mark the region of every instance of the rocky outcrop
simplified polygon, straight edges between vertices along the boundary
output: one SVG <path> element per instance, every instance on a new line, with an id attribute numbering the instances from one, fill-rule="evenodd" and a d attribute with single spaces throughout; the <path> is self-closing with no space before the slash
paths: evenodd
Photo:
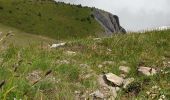
<path id="1" fill-rule="evenodd" d="M 120 33 L 126 33 L 126 30 L 120 26 L 119 20 L 118 16 L 117 16 L 105 11 L 97 9 L 94 9 L 93 12 L 93 14 L 96 19 L 102 26 L 102 28 L 103 26 L 107 34 Z"/>

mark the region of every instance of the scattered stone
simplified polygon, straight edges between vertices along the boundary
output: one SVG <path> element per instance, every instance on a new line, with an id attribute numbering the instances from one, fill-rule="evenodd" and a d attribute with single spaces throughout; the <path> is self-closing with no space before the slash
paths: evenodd
<path id="1" fill-rule="evenodd" d="M 100 64 L 99 63 L 98 68 L 102 68 L 104 66 Z"/>
<path id="2" fill-rule="evenodd" d="M 80 67 L 87 68 L 91 67 L 90 66 L 86 64 L 80 64 Z"/>
<path id="3" fill-rule="evenodd" d="M 88 75 L 84 75 L 83 79 L 87 79 L 93 76 L 91 75 L 93 74 L 86 74 Z"/>
<path id="4" fill-rule="evenodd" d="M 29 75 L 25 78 L 32 84 L 34 84 L 41 80 L 42 76 L 42 72 L 40 71 L 36 71 L 38 70 L 34 71 L 28 74 Z"/>
<path id="5" fill-rule="evenodd" d="M 159 87 L 155 85 L 156 86 L 152 86 L 152 89 L 158 89 Z"/>
<path id="6" fill-rule="evenodd" d="M 51 74 L 48 75 L 44 78 L 40 80 L 43 81 L 47 81 L 47 82 L 55 84 L 60 82 L 61 80 L 57 78 L 57 79 Z"/>
<path id="7" fill-rule="evenodd" d="M 92 96 L 97 99 L 104 99 L 104 94 L 98 90 L 90 94 Z"/>
<path id="8" fill-rule="evenodd" d="M 124 74 L 120 74 L 120 78 L 121 76 L 124 80 L 127 76 Z"/>
<path id="9" fill-rule="evenodd" d="M 66 55 L 73 56 L 77 55 L 75 54 L 77 53 L 72 51 L 68 51 L 67 50 Z"/>
<path id="10" fill-rule="evenodd" d="M 123 88 L 125 88 L 130 84 L 136 80 L 133 78 L 128 78 L 124 80 L 123 83 L 123 85 L 124 83 Z"/>
<path id="11" fill-rule="evenodd" d="M 78 91 L 73 92 L 76 94 L 80 94 L 82 92 Z"/>
<path id="12" fill-rule="evenodd" d="M 117 92 L 121 89 L 118 87 L 114 86 L 110 86 L 110 84 L 108 84 L 108 80 L 106 79 L 105 75 L 99 75 L 98 80 L 99 86 L 100 84 L 100 89 L 104 94 L 105 98 L 108 98 L 106 100 L 108 99 L 109 100 L 109 99 L 114 100 L 115 100 L 116 96 L 117 98 Z"/>
<path id="13" fill-rule="evenodd" d="M 106 80 L 104 79 L 104 75 L 99 75 L 98 80 L 100 86 L 104 87 L 108 87 Z"/>
<path id="14" fill-rule="evenodd" d="M 112 50 L 108 48 L 107 51 L 112 52 Z"/>
<path id="15" fill-rule="evenodd" d="M 110 89 L 113 97 L 111 98 L 115 99 L 117 96 L 117 92 L 121 89 L 117 87 L 111 87 Z"/>
<path id="16" fill-rule="evenodd" d="M 170 67 L 170 61 L 168 61 L 168 65 L 166 66 Z"/>
<path id="17" fill-rule="evenodd" d="M 71 63 L 67 60 L 59 60 L 55 63 L 60 64 L 69 64 Z"/>
<path id="18" fill-rule="evenodd" d="M 165 95 L 161 95 L 159 99 L 157 100 L 166 100 L 166 96 Z"/>
<path id="19" fill-rule="evenodd" d="M 124 73 L 129 73 L 130 72 L 130 68 L 126 66 L 120 66 L 119 69 L 121 71 Z"/>
<path id="20" fill-rule="evenodd" d="M 168 64 L 170 64 L 170 61 L 168 61 Z"/>
<path id="21" fill-rule="evenodd" d="M 101 40 L 101 38 L 93 38 L 93 40 Z"/>
<path id="22" fill-rule="evenodd" d="M 112 73 L 109 73 L 105 74 L 107 80 L 115 85 L 120 86 L 123 84 L 124 79 Z"/>
<path id="23" fill-rule="evenodd" d="M 138 71 L 143 74 L 148 76 L 153 75 L 155 75 L 157 73 L 155 69 L 154 68 L 146 67 L 140 67 L 139 66 Z"/>
<path id="24" fill-rule="evenodd" d="M 106 65 L 114 65 L 116 63 L 113 61 L 105 61 L 101 64 Z"/>
<path id="25" fill-rule="evenodd" d="M 56 48 L 66 45 L 65 41 L 64 43 L 54 44 L 51 45 L 50 48 Z"/>
<path id="26" fill-rule="evenodd" d="M 157 97 L 159 97 L 161 92 L 161 88 L 159 86 L 155 85 L 156 86 L 152 86 L 149 91 L 146 92 L 146 94 L 147 94 L 149 98 L 154 99 Z M 164 100 L 164 99 L 163 98 L 163 100 Z"/>

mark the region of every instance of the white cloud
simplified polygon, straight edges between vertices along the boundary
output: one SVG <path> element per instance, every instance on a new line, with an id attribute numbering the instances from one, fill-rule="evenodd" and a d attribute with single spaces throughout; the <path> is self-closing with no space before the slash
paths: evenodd
<path id="1" fill-rule="evenodd" d="M 120 18 L 121 25 L 127 29 L 133 30 L 137 30 L 154 27 L 166 25 L 170 25 L 170 0 L 56 0 L 59 1 L 63 1 L 76 4 L 81 4 L 84 6 L 88 6 L 92 7 L 94 6 L 101 9 L 108 11 L 119 16 Z"/>

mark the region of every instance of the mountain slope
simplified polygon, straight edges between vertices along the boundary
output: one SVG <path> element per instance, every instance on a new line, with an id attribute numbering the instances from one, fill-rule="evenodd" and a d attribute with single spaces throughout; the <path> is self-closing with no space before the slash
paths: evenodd
<path id="1" fill-rule="evenodd" d="M 46 37 L 36 35 L 28 33 L 25 32 L 12 27 L 7 26 L 0 24 L 0 40 L 1 40 L 0 45 L 1 47 L 3 44 L 3 47 L 7 47 L 12 44 L 12 45 L 19 46 L 29 46 L 31 44 L 35 44 L 44 43 L 48 44 L 52 43 L 57 42 L 56 40 Z M 1 38 L 3 37 L 9 33 L 11 33 L 11 36 L 5 37 L 2 41 Z"/>
<path id="2" fill-rule="evenodd" d="M 89 8 L 83 8 L 76 6 L 67 5 L 62 3 L 56 3 L 52 1 L 47 1 L 49 2 L 43 1 L 39 1 L 35 0 L 31 1 L 27 0 L 1 0 L 0 3 L 0 23 L 14 27 L 25 31 L 30 33 L 44 35 L 57 39 L 59 38 L 76 37 L 86 37 L 90 35 L 95 35 L 94 33 L 100 32 L 102 29 L 98 23 L 91 17 L 91 9 Z"/>
<path id="3" fill-rule="evenodd" d="M 76 6 L 67 4 L 54 2 L 53 0 L 43 1 L 45 0 L 0 0 L 0 23 L 17 28 L 26 32 L 34 34 L 47 36 L 56 39 L 78 38 L 93 36 L 95 36 L 101 33 L 103 33 L 104 29 L 95 19 L 94 15 L 92 15 L 93 11 L 93 8 L 83 7 L 79 5 Z"/>

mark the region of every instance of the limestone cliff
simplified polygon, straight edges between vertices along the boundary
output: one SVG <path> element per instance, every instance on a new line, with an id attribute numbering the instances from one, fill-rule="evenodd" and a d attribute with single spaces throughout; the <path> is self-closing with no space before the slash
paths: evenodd
<path id="1" fill-rule="evenodd" d="M 126 30 L 120 26 L 119 19 L 119 17 L 108 12 L 101 10 L 97 9 L 93 9 L 93 14 L 96 19 L 102 26 L 102 28 L 103 26 L 107 34 L 120 33 L 126 33 Z"/>

